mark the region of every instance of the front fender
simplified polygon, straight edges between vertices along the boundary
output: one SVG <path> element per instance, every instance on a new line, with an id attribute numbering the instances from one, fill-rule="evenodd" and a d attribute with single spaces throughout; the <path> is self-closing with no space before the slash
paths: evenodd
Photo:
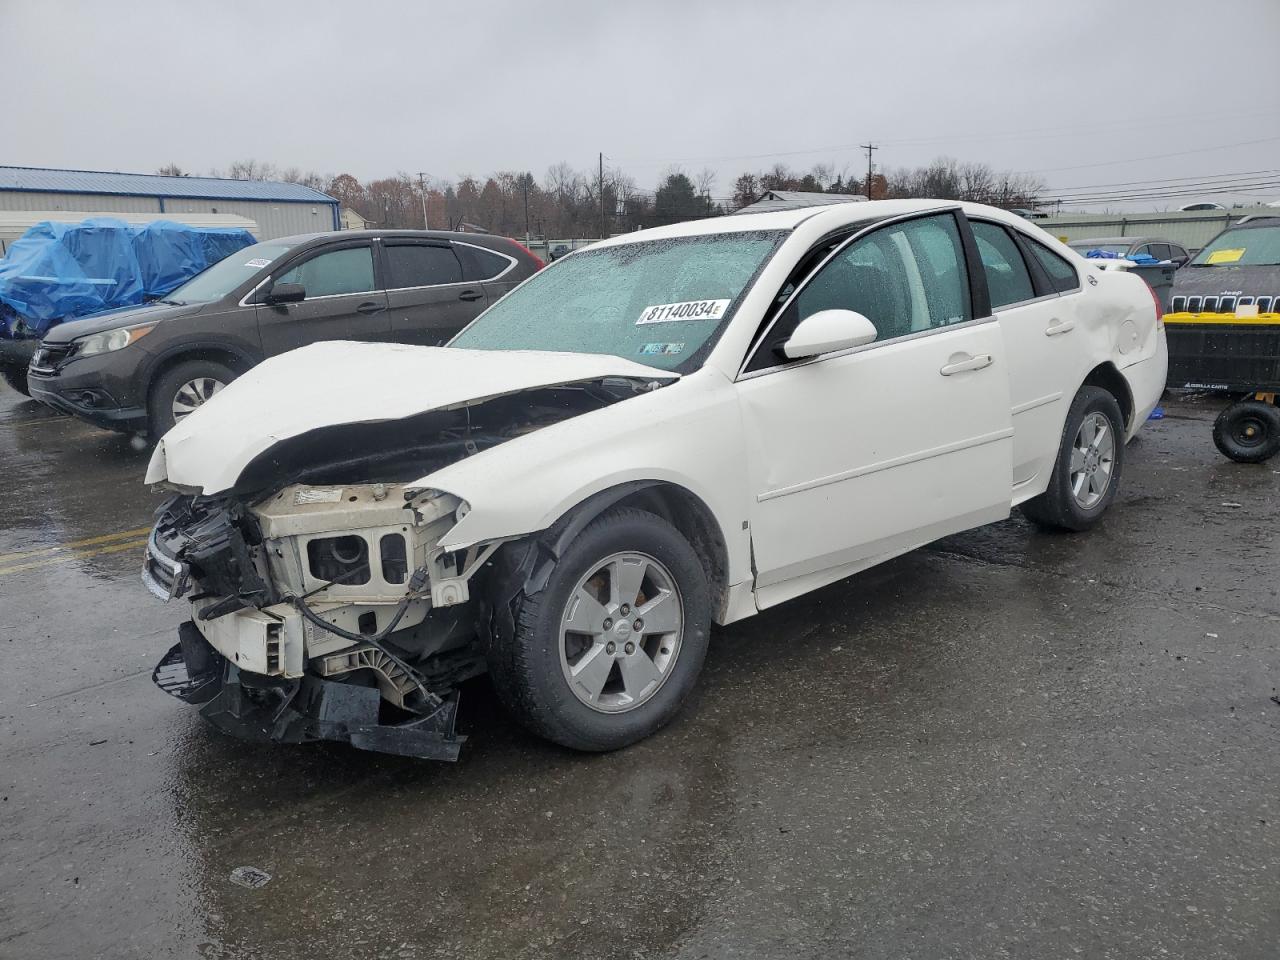
<path id="1" fill-rule="evenodd" d="M 439 543 L 446 549 L 458 549 L 493 540 L 521 536 L 545 530 L 589 498 L 618 487 L 656 482 L 680 486 L 707 504 L 723 534 L 728 557 L 728 583 L 738 583 L 750 576 L 749 530 L 745 529 L 748 500 L 740 415 L 734 388 L 719 372 L 706 368 L 671 385 L 542 429 L 436 471 L 413 485 L 441 489 L 466 501 L 470 509 Z"/>

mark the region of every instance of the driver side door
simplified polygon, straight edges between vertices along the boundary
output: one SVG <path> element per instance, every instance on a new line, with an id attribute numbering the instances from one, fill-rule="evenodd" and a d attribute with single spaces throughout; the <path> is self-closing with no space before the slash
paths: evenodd
<path id="1" fill-rule="evenodd" d="M 270 356 L 322 340 L 391 340 L 391 325 L 386 292 L 378 280 L 372 244 L 368 240 L 343 242 L 307 251 L 284 266 L 283 272 L 273 277 L 272 283 L 300 283 L 306 291 L 305 299 L 296 303 L 260 304 L 257 308 L 258 326 L 265 356 Z"/>
<path id="2" fill-rule="evenodd" d="M 841 246 L 793 292 L 737 380 L 747 447 L 757 604 L 762 609 L 945 535 L 1008 516 L 1011 496 L 1012 433 L 1005 351 L 999 326 L 990 315 L 974 317 L 960 215 L 948 212 L 892 222 Z M 801 319 L 833 307 L 854 310 L 871 319 L 879 334 L 872 344 L 795 362 L 783 359 L 779 348 Z"/>

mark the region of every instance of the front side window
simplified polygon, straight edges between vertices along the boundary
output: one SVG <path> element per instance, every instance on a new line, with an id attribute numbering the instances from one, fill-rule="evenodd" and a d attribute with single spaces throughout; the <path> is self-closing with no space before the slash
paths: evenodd
<path id="1" fill-rule="evenodd" d="M 548 267 L 505 296 L 450 342 L 450 347 L 498 350 L 534 350 L 613 355 L 662 369 L 687 373 L 699 367 L 726 327 L 747 289 L 786 234 L 782 231 L 749 231 L 645 241 L 581 250 Z"/>
<path id="2" fill-rule="evenodd" d="M 872 321 L 878 332 L 877 343 L 973 319 L 963 250 L 956 220 L 950 213 L 890 225 L 861 238 L 834 256 L 788 305 L 769 340 L 775 347 L 805 318 L 824 309 L 846 309 L 859 312 Z M 777 356 L 759 356 L 754 368 L 777 364 Z"/>
<path id="3" fill-rule="evenodd" d="M 1027 239 L 1033 254 L 1044 269 L 1054 290 L 1060 293 L 1068 292 L 1079 288 L 1080 282 L 1075 269 L 1068 261 L 1039 242 Z"/>
<path id="4" fill-rule="evenodd" d="M 324 252 L 294 267 L 276 279 L 275 283 L 299 283 L 305 288 L 307 300 L 319 297 L 368 292 L 375 289 L 372 253 L 370 246 L 361 246 Z"/>
<path id="5" fill-rule="evenodd" d="M 462 282 L 462 269 L 457 257 L 449 246 L 418 244 L 389 244 L 385 247 L 388 267 L 388 289 L 393 289 L 450 284 Z"/>
<path id="6" fill-rule="evenodd" d="M 970 221 L 987 282 L 992 309 L 999 309 L 1005 306 L 1034 298 L 1033 284 L 1024 259 L 1014 239 L 1005 228 L 996 224 L 979 221 Z"/>

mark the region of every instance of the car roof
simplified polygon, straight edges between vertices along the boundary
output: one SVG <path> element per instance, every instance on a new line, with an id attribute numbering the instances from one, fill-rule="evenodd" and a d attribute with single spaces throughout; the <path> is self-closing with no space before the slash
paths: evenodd
<path id="1" fill-rule="evenodd" d="M 390 238 L 452 240 L 484 244 L 495 241 L 506 243 L 508 239 L 494 235 L 481 233 L 400 229 L 372 230 L 353 230 L 327 231 L 281 237 L 265 243 L 279 242 L 296 245 L 323 240 Z"/>
<path id="2" fill-rule="evenodd" d="M 976 203 L 939 199 L 893 199 L 873 201 L 858 201 L 752 214 L 739 214 L 688 221 L 619 235 L 591 245 L 587 250 L 646 241 L 753 231 L 793 231 L 802 224 L 810 223 L 820 229 L 827 226 L 834 230 L 850 224 L 884 219 L 933 210 L 962 209 L 968 216 L 999 221 L 1025 230 L 1031 222 L 1007 210 Z"/>

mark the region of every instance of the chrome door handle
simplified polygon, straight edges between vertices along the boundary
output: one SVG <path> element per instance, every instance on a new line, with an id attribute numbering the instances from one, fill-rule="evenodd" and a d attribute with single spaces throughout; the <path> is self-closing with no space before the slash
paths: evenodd
<path id="1" fill-rule="evenodd" d="M 939 371 L 942 376 L 949 376 L 959 373 L 984 369 L 993 363 L 992 355 L 978 355 L 974 356 L 964 355 L 953 355 L 949 362 L 941 367 Z"/>
<path id="2" fill-rule="evenodd" d="M 1074 321 L 1070 320 L 1060 320 L 1054 317 L 1045 331 L 1046 336 L 1055 336 L 1067 333 L 1073 329 L 1075 325 Z"/>

